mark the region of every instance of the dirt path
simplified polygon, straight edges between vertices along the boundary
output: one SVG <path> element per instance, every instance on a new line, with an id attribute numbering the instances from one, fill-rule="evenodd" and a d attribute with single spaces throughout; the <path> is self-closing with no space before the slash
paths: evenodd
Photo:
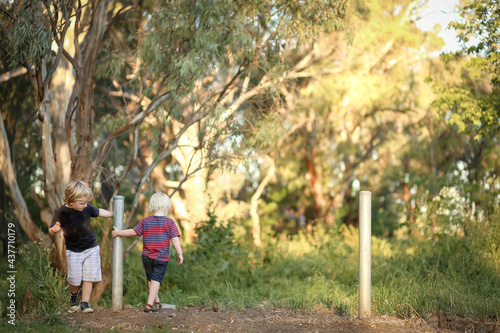
<path id="1" fill-rule="evenodd" d="M 232 333 L 297 333 L 301 332 L 322 333 L 340 332 L 361 333 L 383 332 L 388 333 L 453 332 L 463 332 L 500 333 L 500 326 L 499 322 L 479 323 L 464 319 L 458 319 L 444 323 L 438 323 L 437 319 L 426 322 L 419 320 L 405 320 L 383 316 L 363 320 L 336 316 L 326 311 L 311 311 L 307 313 L 296 313 L 292 311 L 280 309 L 266 310 L 246 309 L 242 311 L 221 311 L 217 312 L 197 307 L 182 308 L 174 310 L 163 309 L 154 313 L 144 313 L 142 308 L 126 307 L 122 312 L 115 312 L 105 309 L 99 309 L 93 314 L 84 314 L 79 312 L 64 315 L 64 319 L 76 328 L 84 331 L 91 329 L 97 331 L 111 329 L 136 332 L 157 330 L 177 332 L 209 332 Z M 449 329 L 438 329 L 444 326 Z"/>

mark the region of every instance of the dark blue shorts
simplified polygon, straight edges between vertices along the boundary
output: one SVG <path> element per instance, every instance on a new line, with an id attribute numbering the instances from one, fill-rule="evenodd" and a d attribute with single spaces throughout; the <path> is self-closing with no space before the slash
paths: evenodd
<path id="1" fill-rule="evenodd" d="M 148 282 L 152 280 L 161 283 L 163 279 L 168 265 L 168 261 L 162 261 L 154 259 L 151 258 L 143 255 L 142 258 L 143 263 L 145 271 L 147 278 Z"/>

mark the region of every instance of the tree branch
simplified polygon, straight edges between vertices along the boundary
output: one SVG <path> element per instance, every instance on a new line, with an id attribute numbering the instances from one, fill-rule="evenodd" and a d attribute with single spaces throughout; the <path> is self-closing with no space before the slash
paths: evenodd
<path id="1" fill-rule="evenodd" d="M 189 127 L 196 123 L 202 119 L 207 115 L 205 114 L 200 114 L 183 127 L 176 137 L 174 141 L 170 147 L 160 155 L 158 157 L 149 167 L 143 175 L 141 179 L 137 185 L 135 194 L 130 215 L 125 224 L 125 228 L 128 228 L 132 217 L 133 217 L 137 208 L 139 197 L 142 192 L 142 188 L 146 181 L 149 177 L 151 173 L 154 169 L 159 163 L 161 161 L 171 155 L 172 151 L 178 147 L 179 140 Z"/>
<path id="2" fill-rule="evenodd" d="M 9 72 L 4 73 L 0 75 L 0 83 L 3 82 L 5 82 L 13 78 L 27 73 L 29 71 L 24 67 L 20 67 L 16 69 Z"/>

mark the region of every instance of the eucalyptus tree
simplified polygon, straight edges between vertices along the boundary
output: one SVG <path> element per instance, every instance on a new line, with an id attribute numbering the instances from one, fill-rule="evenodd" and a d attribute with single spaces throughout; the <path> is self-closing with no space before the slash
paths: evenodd
<path id="1" fill-rule="evenodd" d="M 143 194 L 150 190 L 169 189 L 172 195 L 182 184 L 183 201 L 173 197 L 177 213 L 181 215 L 184 203 L 185 219 L 181 222 L 188 235 L 199 216 L 197 211 L 205 209 L 206 167 L 217 161 L 227 163 L 229 155 L 219 143 L 230 135 L 239 112 L 256 108 L 255 98 L 264 91 L 271 95 L 285 82 L 296 79 L 310 64 L 315 52 L 306 49 L 321 30 L 329 31 L 345 29 L 350 3 L 343 0 L 329 2 L 319 1 L 200 1 L 182 0 L 163 3 L 99 0 L 86 2 L 47 0 L 25 0 L 2 5 L 1 18 L 2 48 L 10 57 L 14 73 L 19 65 L 24 66 L 33 85 L 41 141 L 39 149 L 43 156 L 43 191 L 39 193 L 49 210 L 43 221 L 50 224 L 51 214 L 62 202 L 61 190 L 70 178 L 82 179 L 107 192 L 104 197 L 108 200 L 123 187 L 131 188 L 133 200 L 126 224 L 132 223 Z M 28 212 L 17 181 L 11 156 L 17 148 L 11 150 L 8 136 L 3 135 L 1 141 L 2 175 L 16 207 L 16 217 L 32 241 L 42 240 L 47 247 L 53 241 L 41 232 Z M 111 225 L 102 226 L 102 256 L 109 258 L 110 245 L 108 236 Z M 103 283 L 96 289 L 98 296 L 110 279 L 109 260 L 103 260 Z M 55 239 L 58 258 L 54 263 L 62 269 L 65 263 L 62 242 Z M 53 106 L 52 96 L 57 96 L 57 111 Z M 292 58 L 297 52 L 306 56 Z"/>
<path id="2" fill-rule="evenodd" d="M 419 117 L 417 122 L 409 123 L 403 130 L 404 136 L 399 136 L 397 146 L 400 165 L 389 163 L 386 186 L 395 189 L 398 183 L 403 184 L 401 193 L 395 196 L 396 201 L 403 201 L 406 215 L 402 222 L 410 233 L 431 233 L 436 241 L 442 233 L 467 233 L 470 223 L 479 217 L 484 223 L 493 206 L 497 205 L 500 186 L 498 181 L 499 165 L 499 149 L 498 132 L 500 121 L 498 110 L 498 68 L 496 60 L 498 56 L 498 3 L 490 1 L 462 1 L 458 9 L 462 19 L 449 25 L 459 30 L 459 39 L 463 42 L 464 52 L 442 55 L 443 63 L 433 60 L 421 68 L 429 75 L 426 79 L 433 91 L 424 94 L 431 97 L 426 112 Z"/>
<path id="3" fill-rule="evenodd" d="M 429 80 L 432 84 L 436 95 L 433 105 L 440 118 L 455 128 L 466 140 L 459 145 L 461 154 L 452 160 L 452 169 L 455 174 L 460 174 L 463 180 L 454 186 L 458 191 L 459 195 L 466 199 L 466 215 L 463 223 L 469 223 L 472 218 L 486 214 L 492 205 L 498 204 L 498 177 L 499 169 L 498 162 L 500 119 L 500 88 L 499 79 L 500 69 L 498 64 L 500 36 L 500 24 L 498 20 L 500 6 L 497 1 L 481 0 L 459 2 L 457 9 L 460 15 L 459 20 L 450 23 L 449 27 L 457 30 L 459 39 L 462 43 L 462 51 L 442 55 L 444 65 L 449 73 L 447 78 L 440 75 L 432 75 Z"/>
<path id="4" fill-rule="evenodd" d="M 500 85 L 499 77 L 500 73 L 499 59 L 500 55 L 500 25 L 498 18 L 500 11 L 500 4 L 493 0 L 462 0 L 457 7 L 460 17 L 456 22 L 451 22 L 449 27 L 457 30 L 459 39 L 462 43 L 462 50 L 453 54 L 443 54 L 444 62 L 459 61 L 464 55 L 470 59 L 467 68 L 468 74 L 475 82 L 475 86 L 455 84 L 451 86 L 445 86 L 436 81 L 436 90 L 438 97 L 435 104 L 443 116 L 447 118 L 449 122 L 458 126 L 461 131 L 474 132 L 477 138 L 484 136 L 494 136 L 498 134 L 500 129 L 499 93 Z"/>
<path id="5" fill-rule="evenodd" d="M 304 211 L 311 223 L 320 221 L 330 225 L 336 222 L 355 224 L 355 195 L 361 185 L 366 189 L 375 190 L 376 179 L 383 179 L 384 166 L 379 154 L 388 145 L 398 141 L 392 136 L 408 124 L 417 121 L 425 113 L 430 101 L 424 84 L 425 74 L 420 71 L 424 63 L 428 61 L 432 52 L 438 50 L 444 43 L 433 34 L 418 30 L 415 21 L 424 4 L 416 1 L 374 1 L 364 2 L 352 18 L 354 36 L 352 44 L 334 48 L 327 47 L 333 43 L 342 44 L 342 39 L 336 34 L 325 35 L 317 45 L 317 50 L 323 50 L 323 55 L 307 72 L 315 74 L 282 94 L 283 106 L 287 107 L 287 100 L 291 101 L 283 123 L 286 129 L 293 130 L 293 134 L 285 140 L 276 174 L 281 178 L 278 183 L 287 184 L 296 203 L 290 203 L 292 208 Z M 369 165 L 378 165 L 379 175 L 368 180 Z M 399 179 L 399 186 L 404 183 L 404 179 Z"/>
<path id="6" fill-rule="evenodd" d="M 161 92 L 169 96 L 159 107 L 158 112 L 147 118 L 149 130 L 140 132 L 139 142 L 155 143 L 159 158 L 144 162 L 145 176 L 157 181 L 159 186 L 168 192 L 173 193 L 169 188 L 182 183 L 182 195 L 177 194 L 172 197 L 176 214 L 187 236 L 191 234 L 196 222 L 204 218 L 207 202 L 206 188 L 208 180 L 208 165 L 227 165 L 231 160 L 232 154 L 226 143 L 219 143 L 232 135 L 243 110 L 251 112 L 262 105 L 254 101 L 264 94 L 273 94 L 280 85 L 293 79 L 311 63 L 313 53 L 307 47 L 320 29 L 335 30 L 344 28 L 344 18 L 348 10 L 348 3 L 342 2 L 327 4 L 315 0 L 306 4 L 277 1 L 235 2 L 221 0 L 215 7 L 212 2 L 198 1 L 195 5 L 188 1 L 169 5 L 155 10 L 147 24 L 138 44 L 139 62 L 134 62 L 137 74 L 134 81 L 123 77 L 117 77 L 115 86 L 129 88 L 134 86 L 141 87 L 147 99 Z M 151 145 L 141 145 L 141 156 L 151 156 Z M 174 136 L 185 130 L 176 147 L 171 144 Z M 305 61 L 290 55 L 298 51 L 304 55 Z M 116 91 L 117 97 L 130 96 L 130 92 Z M 137 202 L 141 192 L 139 187 L 135 192 Z M 150 52 L 156 48 L 160 52 Z"/>
<path id="7" fill-rule="evenodd" d="M 50 124 L 51 115 L 49 86 L 52 76 L 58 67 L 63 54 L 63 48 L 59 47 L 56 52 L 52 52 L 51 45 L 53 40 L 60 46 L 65 39 L 69 24 L 70 14 L 68 10 L 74 3 L 69 2 L 67 7 L 58 3 L 31 1 L 2 3 L 2 20 L 1 24 L 2 40 L 2 50 L 9 55 L 11 64 L 15 66 L 19 64 L 25 67 L 29 79 L 34 89 L 34 106 L 40 126 L 41 152 L 43 156 L 45 201 L 53 212 L 62 202 L 54 187 L 56 177 L 55 173 Z M 29 213 L 17 181 L 9 144 L 5 129 L 2 123 L 1 157 L 2 165 L 2 174 L 4 181 L 7 185 L 15 207 L 14 211 L 21 226 L 31 240 L 40 241 L 46 246 L 50 246 L 52 242 L 48 235 L 44 234 L 33 221 Z M 58 248 L 56 260 L 59 264 L 64 265 L 64 254 L 62 250 L 62 236 L 58 235 L 55 240 Z"/>

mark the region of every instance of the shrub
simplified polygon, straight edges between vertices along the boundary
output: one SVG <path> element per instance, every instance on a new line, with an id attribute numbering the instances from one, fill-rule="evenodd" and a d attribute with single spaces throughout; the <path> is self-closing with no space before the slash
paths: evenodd
<path id="1" fill-rule="evenodd" d="M 39 332 L 67 331 L 68 325 L 62 322 L 59 315 L 69 294 L 69 291 L 58 271 L 52 267 L 48 257 L 50 250 L 30 242 L 19 250 L 18 262 L 16 264 L 16 281 L 15 285 L 16 315 L 16 330 L 20 332 L 25 331 L 41 331 Z M 8 287 L 4 286 L 6 279 L 0 285 L 1 289 L 0 296 L 1 304 L 8 304 L 10 301 L 10 297 L 7 292 Z M 5 330 L 13 329 L 11 325 L 3 322 L 0 329 Z M 6 316 L 6 307 L 2 306 L 2 316 Z"/>

